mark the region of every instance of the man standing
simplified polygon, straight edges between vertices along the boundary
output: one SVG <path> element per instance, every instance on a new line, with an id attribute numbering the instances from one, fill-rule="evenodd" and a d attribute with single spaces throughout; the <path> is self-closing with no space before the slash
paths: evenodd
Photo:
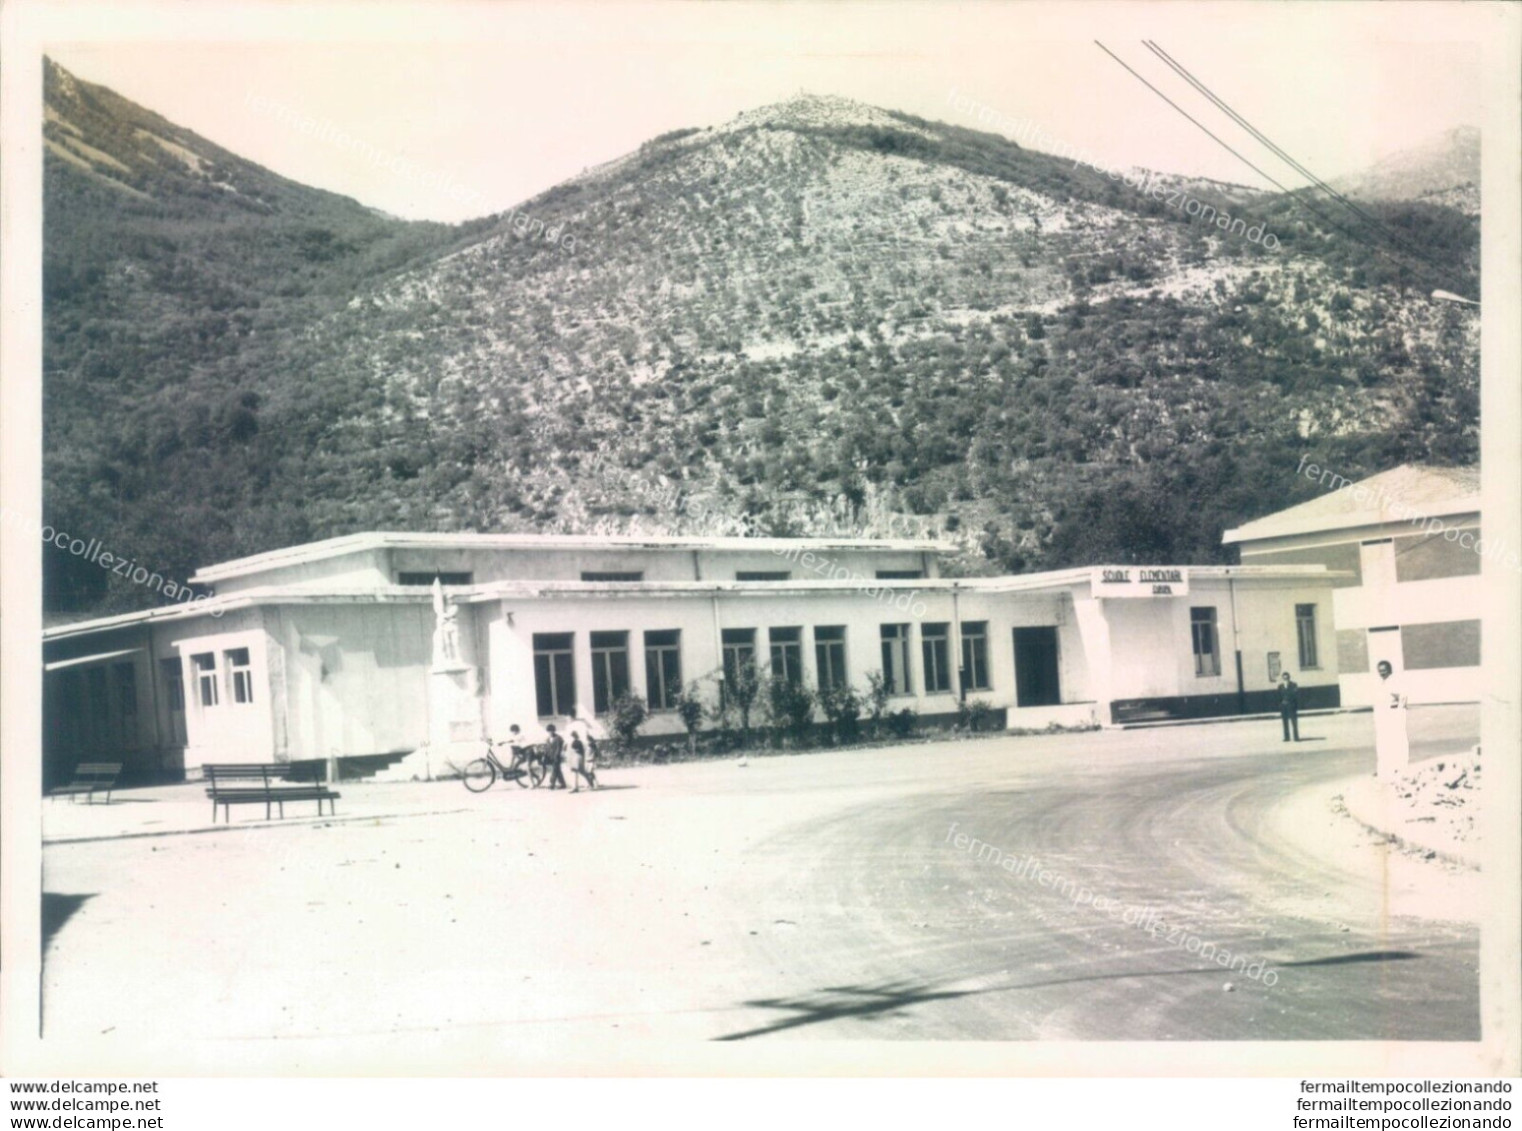
<path id="1" fill-rule="evenodd" d="M 1375 687 L 1373 706 L 1375 729 L 1377 775 L 1382 780 L 1391 780 L 1409 764 L 1409 740 L 1407 720 L 1408 699 L 1402 679 L 1394 674 L 1392 663 L 1382 660 L 1377 665 L 1379 680 Z"/>
<path id="2" fill-rule="evenodd" d="M 564 739 L 558 734 L 554 724 L 550 724 L 546 727 L 547 739 L 545 746 L 545 758 L 550 778 L 548 789 L 567 789 L 567 784 L 562 771 L 565 745 Z"/>
<path id="3" fill-rule="evenodd" d="M 1293 734 L 1293 741 L 1298 743 L 1300 739 L 1298 731 L 1298 685 L 1292 680 L 1291 673 L 1287 671 L 1282 674 L 1279 689 L 1279 703 L 1283 734 L 1283 741 L 1290 742 Z"/>

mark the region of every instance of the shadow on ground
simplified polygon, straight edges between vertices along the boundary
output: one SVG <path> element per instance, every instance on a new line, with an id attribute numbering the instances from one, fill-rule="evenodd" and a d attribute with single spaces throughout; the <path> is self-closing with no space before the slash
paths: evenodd
<path id="1" fill-rule="evenodd" d="M 788 1011 L 794 1014 L 766 1025 L 714 1038 L 718 1041 L 735 1041 L 847 1018 L 876 1019 L 883 1016 L 905 1016 L 911 1007 L 933 1001 L 953 999 L 975 995 L 1037 989 L 1060 985 L 1108 980 L 1221 974 L 1220 968 L 1214 965 L 1186 969 L 1129 971 L 962 990 L 936 989 L 933 985 L 893 982 L 875 986 L 826 987 L 809 996 L 749 1000 L 742 1004 L 750 1008 Z M 1275 968 L 1330 966 L 1357 963 L 1404 961 L 1423 957 L 1413 951 L 1376 951 L 1276 963 Z"/>
<path id="2" fill-rule="evenodd" d="M 55 936 L 68 921 L 94 894 L 65 894 L 45 892 L 42 894 L 40 919 L 42 949 L 45 951 Z"/>

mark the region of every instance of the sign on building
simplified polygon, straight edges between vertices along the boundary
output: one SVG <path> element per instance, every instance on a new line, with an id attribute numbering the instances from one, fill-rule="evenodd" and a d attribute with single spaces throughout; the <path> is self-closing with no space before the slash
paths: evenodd
<path id="1" fill-rule="evenodd" d="M 1095 567 L 1091 572 L 1091 593 L 1097 598 L 1131 598 L 1187 596 L 1189 592 L 1189 576 L 1187 568 L 1171 567 Z"/>

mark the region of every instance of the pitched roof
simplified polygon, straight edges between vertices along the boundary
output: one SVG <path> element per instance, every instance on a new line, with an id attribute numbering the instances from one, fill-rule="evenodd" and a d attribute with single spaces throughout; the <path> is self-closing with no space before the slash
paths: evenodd
<path id="1" fill-rule="evenodd" d="M 1301 472 L 1329 492 L 1302 504 L 1260 518 L 1223 533 L 1224 545 L 1324 531 L 1380 525 L 1480 512 L 1480 471 L 1478 467 L 1458 468 L 1407 464 L 1354 483 L 1332 470 L 1305 463 Z"/>

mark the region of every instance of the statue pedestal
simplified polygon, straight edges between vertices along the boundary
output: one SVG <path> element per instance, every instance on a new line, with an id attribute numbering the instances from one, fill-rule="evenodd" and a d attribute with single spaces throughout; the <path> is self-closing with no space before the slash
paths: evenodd
<path id="1" fill-rule="evenodd" d="M 453 776 L 469 762 L 484 755 L 485 728 L 478 670 L 473 666 L 457 662 L 434 666 L 429 674 L 428 689 L 429 718 L 428 775 L 430 779 Z"/>

